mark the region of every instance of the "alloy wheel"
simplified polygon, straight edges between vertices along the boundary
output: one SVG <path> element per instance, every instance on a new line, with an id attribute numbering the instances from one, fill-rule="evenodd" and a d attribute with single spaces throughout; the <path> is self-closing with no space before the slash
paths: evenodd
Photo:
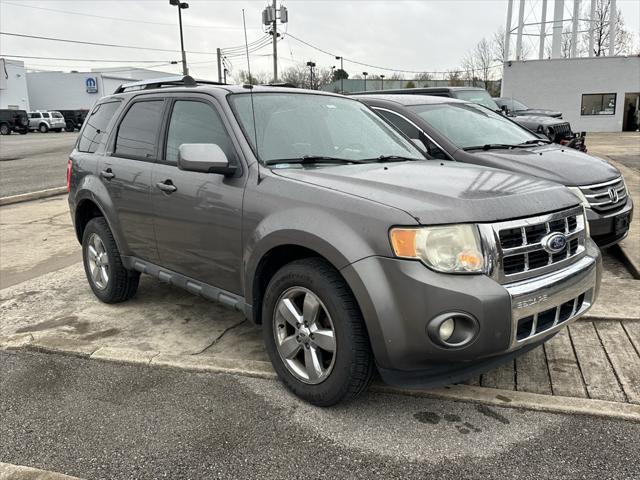
<path id="1" fill-rule="evenodd" d="M 109 280 L 109 267 L 108 256 L 104 244 L 98 235 L 94 233 L 89 239 L 87 250 L 87 257 L 91 278 L 94 284 L 98 289 L 102 290 L 107 287 Z"/>
<path id="2" fill-rule="evenodd" d="M 308 384 L 317 384 L 323 382 L 330 374 L 335 364 L 336 348 L 335 330 L 330 315 L 321 300 L 311 291 L 302 287 L 291 287 L 284 292 L 277 301 L 273 319 L 273 329 L 277 351 L 284 364 L 291 374 L 301 381 Z"/>

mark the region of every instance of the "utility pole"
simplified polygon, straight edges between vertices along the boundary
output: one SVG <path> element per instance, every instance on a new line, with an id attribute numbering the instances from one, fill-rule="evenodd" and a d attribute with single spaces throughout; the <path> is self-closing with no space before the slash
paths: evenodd
<path id="1" fill-rule="evenodd" d="M 578 32 L 580 5 L 580 0 L 574 0 L 573 12 L 571 41 L 570 56 L 571 58 L 575 58 L 577 54 Z"/>
<path id="2" fill-rule="evenodd" d="M 277 45 L 278 37 L 277 28 L 278 18 L 282 24 L 289 22 L 288 21 L 288 11 L 286 7 L 282 6 L 278 9 L 277 6 L 277 0 L 273 0 L 272 5 L 265 8 L 262 13 L 262 22 L 263 24 L 271 27 L 271 31 L 273 47 L 273 83 L 278 82 Z"/>
<path id="3" fill-rule="evenodd" d="M 227 79 L 226 81 L 228 71 L 226 67 L 225 67 L 223 71 L 223 83 L 225 84 L 227 83 Z"/>
<path id="4" fill-rule="evenodd" d="M 505 63 L 509 60 L 510 50 L 511 28 L 512 17 L 513 5 L 513 0 L 508 0 L 507 16 L 506 23 L 505 35 L 504 44 L 504 56 L 503 60 Z"/>
<path id="5" fill-rule="evenodd" d="M 614 56 L 615 54 L 616 39 L 617 33 L 617 11 L 616 0 L 611 0 L 610 4 L 609 21 L 609 56 Z"/>
<path id="6" fill-rule="evenodd" d="M 336 56 L 335 59 L 340 61 L 341 76 L 340 83 L 341 94 L 344 94 L 344 87 L 343 83 L 344 79 L 343 57 L 341 56 Z"/>
<path id="7" fill-rule="evenodd" d="M 548 0 L 542 0 L 542 9 L 540 29 L 539 53 L 539 58 L 540 60 L 544 59 L 545 49 L 546 27 L 547 2 Z"/>
<path id="8" fill-rule="evenodd" d="M 363 72 L 362 75 L 363 73 L 364 81 L 364 91 L 367 91 L 367 85 L 366 87 L 368 72 Z"/>
<path id="9" fill-rule="evenodd" d="M 273 43 L 273 71 L 274 83 L 278 83 L 278 76 L 277 53 L 277 13 L 276 15 L 277 9 L 276 0 L 273 0 L 273 7 L 274 15 L 272 27 Z"/>
<path id="10" fill-rule="evenodd" d="M 381 74 L 380 76 L 381 82 L 381 88 L 383 91 L 384 87 L 384 81 L 385 75 Z"/>
<path id="11" fill-rule="evenodd" d="M 218 82 L 222 82 L 222 62 L 221 49 L 217 47 L 216 51 L 217 55 L 217 64 Z"/>
<path id="12" fill-rule="evenodd" d="M 182 58 L 183 75 L 188 75 L 188 69 L 186 59 L 186 55 L 184 47 L 183 34 L 182 20 L 181 13 L 182 9 L 186 9 L 190 7 L 187 2 L 181 2 L 178 0 L 169 0 L 170 5 L 178 7 L 179 27 L 180 33 L 180 38 Z"/>

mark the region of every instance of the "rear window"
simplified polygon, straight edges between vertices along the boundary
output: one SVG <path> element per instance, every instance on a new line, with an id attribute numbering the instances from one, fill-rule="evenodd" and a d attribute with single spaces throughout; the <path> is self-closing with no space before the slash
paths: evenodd
<path id="1" fill-rule="evenodd" d="M 500 109 L 496 103 L 489 94 L 486 90 L 458 90 L 454 92 L 455 98 L 472 102 L 478 104 L 482 105 L 495 111 Z"/>
<path id="2" fill-rule="evenodd" d="M 63 118 L 62 114 L 58 113 L 59 112 L 54 112 L 53 114 L 52 112 L 52 117 L 55 118 Z"/>
<path id="3" fill-rule="evenodd" d="M 78 146 L 78 150 L 82 152 L 93 153 L 96 151 L 101 142 L 109 134 L 106 130 L 115 112 L 120 105 L 120 101 L 110 102 L 97 105 L 93 110 L 87 120 L 80 136 Z"/>

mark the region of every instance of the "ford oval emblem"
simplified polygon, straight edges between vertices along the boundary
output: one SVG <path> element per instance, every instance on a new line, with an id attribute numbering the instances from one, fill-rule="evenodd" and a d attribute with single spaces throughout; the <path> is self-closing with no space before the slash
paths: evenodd
<path id="1" fill-rule="evenodd" d="M 542 239 L 541 243 L 544 250 L 550 254 L 554 254 L 559 253 L 565 250 L 567 246 L 567 239 L 563 233 L 555 232 L 548 235 Z"/>

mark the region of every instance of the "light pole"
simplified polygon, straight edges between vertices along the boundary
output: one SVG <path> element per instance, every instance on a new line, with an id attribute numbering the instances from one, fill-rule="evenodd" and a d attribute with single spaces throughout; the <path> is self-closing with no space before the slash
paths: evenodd
<path id="1" fill-rule="evenodd" d="M 366 87 L 368 72 L 363 72 L 362 74 L 364 77 L 364 91 L 367 91 L 367 85 Z"/>
<path id="2" fill-rule="evenodd" d="M 336 56 L 335 58 L 336 60 L 340 60 L 341 78 L 340 89 L 341 87 L 341 93 L 344 94 L 343 82 L 344 78 L 343 58 L 342 56 Z"/>
<path id="3" fill-rule="evenodd" d="M 385 75 L 381 74 L 380 76 L 381 82 L 381 88 L 383 91 L 384 87 L 384 81 Z"/>
<path id="4" fill-rule="evenodd" d="M 310 68 L 310 85 L 311 89 L 315 89 L 314 86 L 314 70 L 313 70 L 316 65 L 315 62 L 309 61 L 305 64 Z"/>
<path id="5" fill-rule="evenodd" d="M 179 25 L 180 31 L 180 38 L 182 58 L 183 75 L 188 75 L 188 70 L 187 66 L 185 48 L 184 50 L 183 31 L 181 14 L 181 10 L 189 8 L 189 4 L 185 2 L 181 2 L 178 0 L 169 0 L 170 5 L 177 6 L 178 8 Z"/>

